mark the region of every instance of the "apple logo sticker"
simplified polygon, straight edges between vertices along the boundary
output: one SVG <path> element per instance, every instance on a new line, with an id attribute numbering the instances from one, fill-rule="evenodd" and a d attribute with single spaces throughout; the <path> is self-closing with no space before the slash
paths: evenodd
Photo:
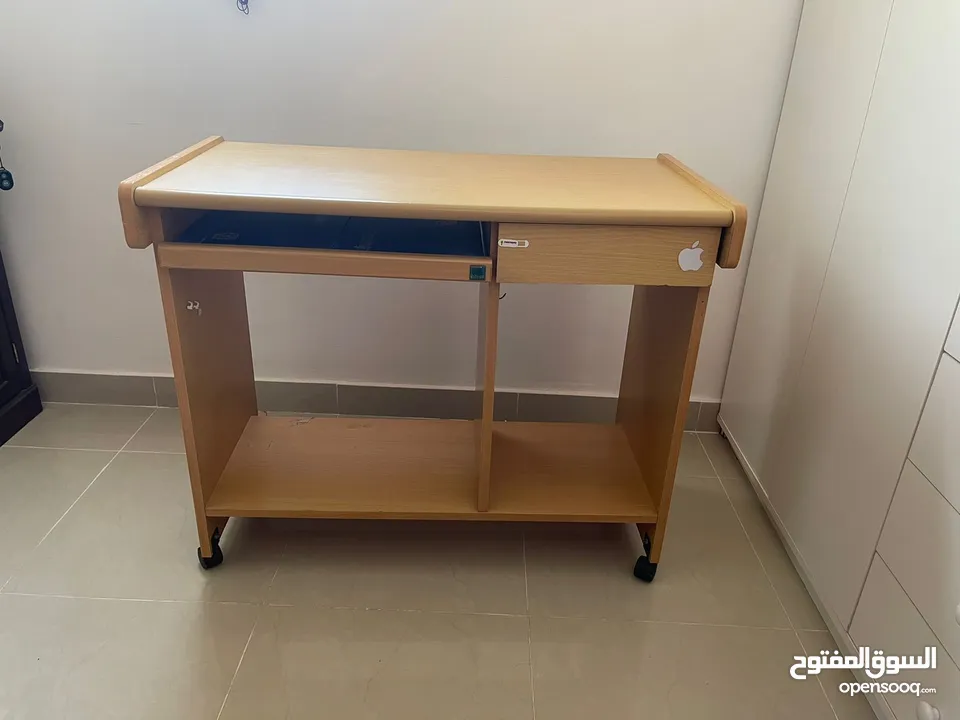
<path id="1" fill-rule="evenodd" d="M 699 241 L 696 241 L 690 248 L 686 248 L 681 251 L 678 256 L 678 262 L 682 271 L 695 271 L 699 270 L 704 266 L 701 257 L 704 250 L 699 247 Z"/>

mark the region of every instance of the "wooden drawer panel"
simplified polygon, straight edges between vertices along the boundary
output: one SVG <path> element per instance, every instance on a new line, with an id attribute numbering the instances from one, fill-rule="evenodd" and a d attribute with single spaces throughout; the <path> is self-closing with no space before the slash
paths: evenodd
<path id="1" fill-rule="evenodd" d="M 909 454 L 910 459 L 955 508 L 960 509 L 960 364 L 948 354 L 943 354 L 917 429 Z"/>
<path id="2" fill-rule="evenodd" d="M 160 243 L 155 246 L 160 267 L 189 269 L 240 270 L 246 272 L 260 272 L 459 281 L 490 282 L 492 262 L 490 258 L 446 255 L 421 255 L 406 253 L 385 253 L 283 248 L 199 245 L 180 243 Z"/>
<path id="3" fill-rule="evenodd" d="M 901 476 L 878 546 L 879 553 L 931 628 L 954 658 L 960 658 L 960 515 L 909 461 Z"/>
<path id="4" fill-rule="evenodd" d="M 668 286 L 708 286 L 712 282 L 720 235 L 720 228 L 688 227 L 653 227 L 522 224 L 500 224 L 496 274 L 498 282 L 584 284 L 663 285 Z"/>
<path id="5" fill-rule="evenodd" d="M 945 652 L 896 580 L 879 557 L 875 556 L 850 628 L 850 636 L 858 646 L 868 646 L 873 650 L 883 650 L 885 655 L 912 656 L 923 655 L 925 646 L 937 646 L 937 669 L 919 670 L 902 670 L 899 674 L 879 679 L 875 682 L 920 683 L 921 687 L 931 687 L 937 690 L 936 694 L 923 694 L 919 698 L 911 694 L 890 693 L 882 695 L 898 720 L 913 720 L 937 715 L 917 711 L 920 703 L 925 702 L 938 710 L 941 720 L 960 718 L 960 671 Z M 825 683 L 833 679 L 825 673 L 822 677 Z"/>

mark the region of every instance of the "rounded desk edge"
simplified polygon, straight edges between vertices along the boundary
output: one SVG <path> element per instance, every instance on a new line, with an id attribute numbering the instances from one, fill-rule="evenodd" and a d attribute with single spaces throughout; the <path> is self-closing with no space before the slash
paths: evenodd
<path id="1" fill-rule="evenodd" d="M 142 212 L 135 202 L 135 192 L 137 188 L 161 176 L 182 165 L 224 141 L 223 136 L 211 136 L 128 178 L 120 183 L 118 190 L 118 196 L 122 221 L 126 243 L 131 248 L 147 248 L 153 242 Z"/>

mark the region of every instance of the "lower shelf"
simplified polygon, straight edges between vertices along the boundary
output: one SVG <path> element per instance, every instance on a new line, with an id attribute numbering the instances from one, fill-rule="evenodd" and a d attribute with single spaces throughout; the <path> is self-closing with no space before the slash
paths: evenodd
<path id="1" fill-rule="evenodd" d="M 255 417 L 249 422 L 205 508 L 208 516 L 266 517 L 401 518 L 623 522 L 655 522 L 656 512 L 622 431 L 617 426 L 537 423 L 502 423 L 495 426 L 490 512 L 477 512 L 477 422 L 453 420 Z"/>
<path id="2" fill-rule="evenodd" d="M 499 423 L 494 426 L 493 457 L 489 514 L 500 518 L 534 520 L 654 523 L 658 515 L 621 427 L 614 425 L 559 423 Z"/>
<path id="3" fill-rule="evenodd" d="M 475 425 L 471 421 L 338 418 L 257 417 L 250 419 L 206 507 L 208 516 L 294 517 L 370 517 L 403 518 L 431 516 L 457 518 L 476 513 Z"/>

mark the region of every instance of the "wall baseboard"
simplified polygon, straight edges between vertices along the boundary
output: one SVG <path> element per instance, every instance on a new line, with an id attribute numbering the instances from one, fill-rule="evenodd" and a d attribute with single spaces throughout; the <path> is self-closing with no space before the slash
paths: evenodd
<path id="1" fill-rule="evenodd" d="M 398 387 L 257 380 L 256 385 L 259 409 L 268 412 L 294 412 L 314 414 L 476 419 L 481 413 L 481 395 L 480 391 L 437 388 Z M 32 376 L 45 402 L 177 407 L 177 399 L 172 377 L 113 375 L 32 371 Z M 538 393 L 496 392 L 494 418 L 501 421 L 536 421 L 612 423 L 615 419 L 617 400 L 611 397 Z M 691 401 L 685 429 L 692 431 L 718 432 L 717 416 L 720 403 Z"/>
<path id="2" fill-rule="evenodd" d="M 842 653 L 846 655 L 858 655 L 858 649 L 840 618 L 829 609 L 817 591 L 812 581 L 810 572 L 799 550 L 779 515 L 771 503 L 756 474 L 721 416 L 718 416 L 718 423 L 722 432 L 725 436 L 766 512 L 802 582 Z M 879 694 L 865 694 L 868 701 L 877 717 L 883 720 L 897 720 L 885 701 Z M 858 682 L 867 682 L 871 681 L 861 670 L 853 672 Z"/>

